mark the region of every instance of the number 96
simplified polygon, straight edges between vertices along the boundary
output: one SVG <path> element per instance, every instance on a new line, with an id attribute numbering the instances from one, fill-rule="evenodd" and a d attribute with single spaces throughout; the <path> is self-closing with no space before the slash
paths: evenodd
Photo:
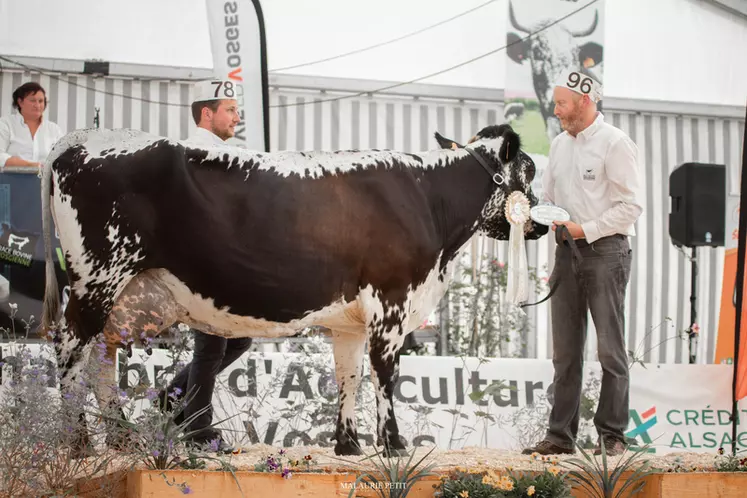
<path id="1" fill-rule="evenodd" d="M 568 88 L 575 88 L 578 86 L 582 93 L 588 94 L 592 88 L 592 81 L 589 77 L 582 78 L 580 74 L 576 72 L 571 72 L 568 78 Z"/>

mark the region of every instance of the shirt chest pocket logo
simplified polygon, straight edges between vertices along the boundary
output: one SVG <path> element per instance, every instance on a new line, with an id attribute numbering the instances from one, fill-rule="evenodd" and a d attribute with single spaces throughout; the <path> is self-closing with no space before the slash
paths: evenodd
<path id="1" fill-rule="evenodd" d="M 604 168 L 604 161 L 602 157 L 598 157 L 594 154 L 587 154 L 579 164 L 581 176 L 584 182 L 596 182 L 602 179 Z"/>

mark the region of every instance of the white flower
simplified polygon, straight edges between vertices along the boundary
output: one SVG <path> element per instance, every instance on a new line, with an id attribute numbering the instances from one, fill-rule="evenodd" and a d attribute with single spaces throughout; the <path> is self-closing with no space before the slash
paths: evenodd
<path id="1" fill-rule="evenodd" d="M 9 303 L 9 306 L 12 311 L 17 311 L 18 306 L 17 305 L 16 303 Z"/>
<path id="2" fill-rule="evenodd" d="M 177 327 L 180 332 L 185 333 L 189 331 L 190 329 L 191 328 L 187 325 L 183 323 L 179 323 Z"/>

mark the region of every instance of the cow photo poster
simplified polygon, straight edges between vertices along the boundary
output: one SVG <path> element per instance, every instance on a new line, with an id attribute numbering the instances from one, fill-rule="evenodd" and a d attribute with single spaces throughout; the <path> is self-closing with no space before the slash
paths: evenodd
<path id="1" fill-rule="evenodd" d="M 600 0 L 584 8 L 588 1 L 558 0 L 509 0 L 508 7 L 505 92 L 504 97 L 504 118 L 521 137 L 524 150 L 534 159 L 537 171 L 532 187 L 538 198 L 542 198 L 541 179 L 546 165 L 551 141 L 562 132 L 559 122 L 554 116 L 553 87 L 563 71 L 570 69 L 581 70 L 603 84 L 604 0 Z"/>

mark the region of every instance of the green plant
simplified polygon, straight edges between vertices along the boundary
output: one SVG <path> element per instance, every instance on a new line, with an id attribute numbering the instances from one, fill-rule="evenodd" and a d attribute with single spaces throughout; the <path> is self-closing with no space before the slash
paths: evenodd
<path id="1" fill-rule="evenodd" d="M 600 446 L 601 450 L 601 463 L 584 450 L 581 445 L 576 444 L 584 459 L 574 458 L 564 460 L 559 464 L 570 469 L 567 476 L 570 480 L 585 489 L 590 496 L 600 498 L 620 498 L 634 495 L 640 492 L 645 485 L 645 477 L 653 473 L 649 460 L 637 462 L 646 452 L 647 447 L 643 447 L 641 451 L 631 451 L 627 457 L 627 446 L 616 465 L 610 467 L 604 443 L 602 439 Z M 623 473 L 630 472 L 629 476 L 623 479 Z"/>
<path id="2" fill-rule="evenodd" d="M 129 463 L 129 456 L 107 452 L 87 458 L 80 458 L 74 447 L 79 435 L 76 429 L 79 412 L 87 410 L 90 400 L 75 388 L 61 397 L 56 390 L 59 383 L 59 371 L 55 369 L 54 354 L 50 343 L 31 344 L 27 342 L 34 319 L 20 320 L 26 328 L 25 332 L 15 331 L 17 305 L 10 303 L 12 329 L 0 328 L 0 338 L 3 354 L 0 363 L 0 464 L 0 497 L 23 496 L 63 496 L 74 495 L 79 484 L 104 474 L 122 471 Z M 99 478 L 99 491 L 106 495 L 115 484 Z M 94 444 L 101 439 L 94 426 L 90 437 Z M 83 386 L 89 377 L 84 373 L 80 381 Z"/>
<path id="3" fill-rule="evenodd" d="M 715 470 L 719 472 L 747 472 L 747 457 L 739 456 L 740 453 L 744 454 L 744 452 L 742 451 L 724 456 L 724 449 L 719 447 L 715 465 Z"/>
<path id="4" fill-rule="evenodd" d="M 651 327 L 651 328 L 639 342 L 635 350 L 628 350 L 629 364 L 630 369 L 636 364 L 640 364 L 643 368 L 646 368 L 645 361 L 648 361 L 648 357 L 650 353 L 660 346 L 672 340 L 679 340 L 683 341 L 687 340 L 687 330 L 676 332 L 672 335 L 667 335 L 669 329 L 674 327 L 673 321 L 670 317 L 666 317 L 663 321 L 657 325 Z M 665 337 L 659 342 L 646 349 L 645 348 L 646 341 L 650 341 L 649 337 L 659 328 L 667 329 L 660 334 Z"/>
<path id="5" fill-rule="evenodd" d="M 484 480 L 484 476 L 478 473 L 460 472 L 455 475 L 442 480 L 434 496 L 441 498 L 503 498 L 509 496 L 504 492 L 497 489 L 492 485 Z"/>
<path id="6" fill-rule="evenodd" d="M 355 463 L 337 458 L 348 465 L 359 464 L 368 460 L 373 464 L 374 469 L 361 471 L 352 486 L 347 498 L 352 498 L 359 487 L 375 491 L 375 496 L 382 498 L 405 498 L 409 493 L 415 483 L 425 477 L 435 475 L 431 470 L 436 466 L 435 462 L 421 467 L 421 465 L 436 448 L 432 447 L 419 461 L 413 465 L 415 449 L 409 450 L 406 462 L 402 455 L 390 456 L 384 456 L 383 450 L 370 456 L 366 455 L 361 461 Z"/>
<path id="7" fill-rule="evenodd" d="M 499 476 L 492 470 L 482 471 L 456 470 L 442 480 L 435 495 L 440 498 L 517 498 L 521 497 L 542 498 L 566 498 L 571 496 L 571 488 L 565 481 L 565 474 L 557 467 L 553 465 L 539 472 L 514 472 L 510 471 L 505 475 Z"/>
<path id="8" fill-rule="evenodd" d="M 294 472 L 323 472 L 320 470 L 310 468 L 318 463 L 311 455 L 304 456 L 303 460 L 294 460 L 288 457 L 285 449 L 280 449 L 276 455 L 269 455 L 262 458 L 259 462 L 254 465 L 254 471 L 259 472 L 263 472 L 274 473 L 279 472 L 283 478 L 290 479 Z"/>
<path id="9" fill-rule="evenodd" d="M 514 497 L 524 497 L 529 496 L 533 498 L 565 498 L 571 496 L 571 489 L 566 480 L 566 473 L 560 472 L 557 467 L 553 466 L 540 473 L 535 474 L 526 472 L 511 474 L 514 481 L 514 488 L 510 496 Z"/>
<path id="10" fill-rule="evenodd" d="M 527 357 L 526 345 L 531 328 L 528 315 L 507 301 L 506 296 L 508 281 L 508 265 L 491 256 L 484 256 L 475 260 L 473 265 L 457 265 L 454 278 L 450 284 L 447 294 L 442 300 L 439 306 L 446 316 L 442 323 L 442 333 L 447 333 L 449 340 L 449 354 L 466 351 L 468 356 L 503 357 Z M 529 267 L 529 279 L 539 292 L 544 292 L 546 285 L 546 278 L 539 275 L 536 269 Z M 518 345 L 511 352 L 510 344 Z"/>
<path id="11" fill-rule="evenodd" d="M 191 470 L 206 469 L 207 465 L 204 459 L 194 454 L 189 454 L 186 459 L 178 463 L 179 467 L 184 469 Z"/>

